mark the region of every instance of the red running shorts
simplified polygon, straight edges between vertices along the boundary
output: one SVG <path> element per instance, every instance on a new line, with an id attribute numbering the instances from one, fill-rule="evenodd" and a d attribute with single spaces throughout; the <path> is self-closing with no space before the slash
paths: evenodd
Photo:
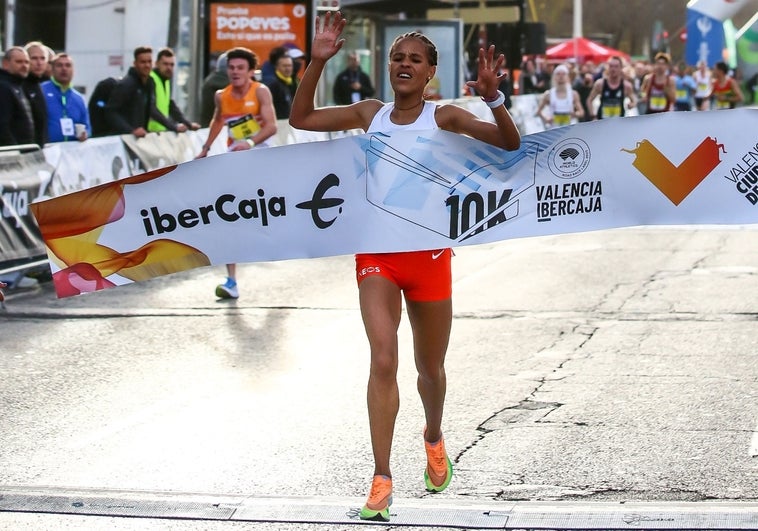
<path id="1" fill-rule="evenodd" d="M 452 249 L 444 249 L 394 253 L 368 254 L 359 254 L 355 255 L 356 265 L 356 276 L 358 285 L 369 276 L 378 275 L 388 279 L 395 284 L 404 292 L 407 299 L 419 302 L 429 302 L 449 299 L 452 294 L 452 282 L 451 263 Z"/>

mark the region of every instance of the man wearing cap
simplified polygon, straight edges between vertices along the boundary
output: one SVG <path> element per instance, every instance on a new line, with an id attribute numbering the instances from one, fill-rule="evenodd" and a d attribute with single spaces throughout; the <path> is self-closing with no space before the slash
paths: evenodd
<path id="1" fill-rule="evenodd" d="M 293 76 L 298 76 L 299 73 L 304 63 L 305 53 L 293 43 L 285 43 L 284 46 L 287 50 L 288 55 L 293 61 Z"/>
<path id="2" fill-rule="evenodd" d="M 293 44 L 289 43 L 282 46 L 275 47 L 270 51 L 268 60 L 264 62 L 261 68 L 261 77 L 260 81 L 268 86 L 277 79 L 276 73 L 276 64 L 280 57 L 287 56 L 293 59 L 293 76 L 297 76 L 302 64 L 304 53 Z"/>

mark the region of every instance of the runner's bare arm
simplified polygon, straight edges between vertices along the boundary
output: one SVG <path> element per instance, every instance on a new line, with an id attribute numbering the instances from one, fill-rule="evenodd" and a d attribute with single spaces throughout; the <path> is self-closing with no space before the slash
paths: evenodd
<path id="1" fill-rule="evenodd" d="M 222 118 L 220 109 L 221 105 L 220 95 L 221 91 L 217 91 L 214 96 L 215 107 L 213 116 L 209 127 L 209 131 L 207 139 L 201 151 L 196 158 L 202 158 L 207 156 L 209 150 L 218 135 L 224 127 L 224 123 Z"/>
<path id="2" fill-rule="evenodd" d="M 256 144 L 262 143 L 277 133 L 277 123 L 273 99 L 269 88 L 262 83 L 256 90 L 256 96 L 259 102 L 260 116 L 260 122 L 261 128 L 251 139 Z"/>
<path id="3" fill-rule="evenodd" d="M 292 105 L 289 122 L 294 128 L 316 131 L 334 131 L 360 128 L 366 130 L 378 108 L 383 104 L 377 100 L 365 100 L 346 106 L 315 108 L 315 91 L 327 61 L 331 58 L 343 47 L 344 39 L 339 37 L 346 23 L 340 12 L 328 12 L 323 16 L 317 18 L 314 37 L 311 50 L 311 59 L 298 86 Z"/>
<path id="4" fill-rule="evenodd" d="M 544 123 L 546 121 L 544 115 L 543 117 L 542 111 L 549 101 L 549 90 L 544 92 L 540 99 L 538 107 L 535 114 L 536 117 L 540 117 Z"/>
<path id="5" fill-rule="evenodd" d="M 629 100 L 627 109 L 631 110 L 637 106 L 637 98 L 631 82 L 625 80 L 624 85 L 624 89 L 625 95 Z"/>
<path id="6" fill-rule="evenodd" d="M 584 111 L 583 107 L 581 103 L 581 99 L 579 94 L 576 90 L 572 90 L 573 103 L 574 111 L 574 115 L 576 118 L 580 118 L 584 117 Z"/>
<path id="7" fill-rule="evenodd" d="M 672 103 L 676 101 L 676 80 L 672 75 L 667 78 L 666 90 L 666 94 L 668 101 Z"/>
<path id="8" fill-rule="evenodd" d="M 596 112 L 595 114 L 593 103 L 595 99 L 600 93 L 602 89 L 603 79 L 599 79 L 595 81 L 586 101 L 587 107 L 590 112 L 590 119 L 596 119 Z"/>
<path id="9" fill-rule="evenodd" d="M 732 77 L 730 83 L 731 84 L 733 93 L 734 93 L 734 97 L 733 101 L 736 105 L 736 103 L 740 103 L 744 101 L 744 96 L 740 87 L 739 83 Z"/>
<path id="10" fill-rule="evenodd" d="M 495 123 L 479 119 L 471 112 L 453 104 L 442 105 L 437 109 L 436 118 L 439 127 L 449 131 L 467 135 L 489 144 L 510 150 L 517 150 L 520 145 L 520 133 L 504 104 L 502 93 L 497 89 L 503 77 L 502 68 L 506 62 L 503 54 L 495 55 L 495 48 L 492 44 L 487 50 L 480 48 L 478 58 L 478 72 L 476 80 L 465 83 L 479 94 L 484 95 L 484 99 L 495 105 L 491 110 Z"/>

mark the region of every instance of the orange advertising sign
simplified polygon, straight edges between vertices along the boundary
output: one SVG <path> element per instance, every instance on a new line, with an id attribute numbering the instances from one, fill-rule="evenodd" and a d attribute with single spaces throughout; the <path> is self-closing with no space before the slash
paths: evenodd
<path id="1" fill-rule="evenodd" d="M 250 49 L 257 54 L 261 62 L 265 61 L 273 48 L 284 45 L 293 45 L 304 52 L 307 47 L 307 34 L 308 12 L 306 3 L 210 3 L 209 54 L 221 53 L 235 46 L 242 46 Z"/>

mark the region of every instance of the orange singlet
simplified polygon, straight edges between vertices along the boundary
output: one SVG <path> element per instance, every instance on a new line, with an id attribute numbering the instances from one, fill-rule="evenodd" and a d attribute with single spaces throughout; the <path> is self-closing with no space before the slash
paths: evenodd
<path id="1" fill-rule="evenodd" d="M 251 85 L 243 99 L 235 98 L 232 94 L 232 86 L 230 85 L 223 89 L 219 97 L 221 115 L 228 128 L 229 136 L 227 145 L 253 136 L 261 128 L 254 117 L 260 114 L 260 104 L 257 98 L 256 91 L 262 84 L 256 81 L 252 81 Z"/>
<path id="2" fill-rule="evenodd" d="M 452 282 L 451 263 L 452 249 L 445 249 L 392 253 L 357 254 L 355 258 L 356 262 L 356 277 L 359 285 L 367 277 L 377 275 L 384 277 L 398 286 L 405 294 L 406 299 L 419 302 L 429 302 L 450 299 L 452 292 Z M 396 130 L 426 130 L 439 128 L 435 119 L 436 103 L 426 102 L 420 115 L 414 123 L 406 125 L 398 125 L 391 122 L 390 114 L 394 106 L 391 102 L 380 109 L 374 117 L 366 132 L 388 132 Z"/>

